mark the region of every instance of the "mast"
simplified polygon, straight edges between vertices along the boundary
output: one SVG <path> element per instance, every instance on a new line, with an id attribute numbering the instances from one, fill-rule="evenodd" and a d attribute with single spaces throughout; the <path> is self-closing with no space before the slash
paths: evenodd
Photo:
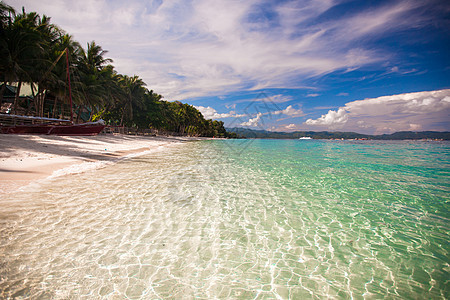
<path id="1" fill-rule="evenodd" d="M 71 90 L 71 83 L 70 78 L 69 65 L 68 48 L 65 49 L 66 55 L 66 61 L 67 73 L 67 77 L 69 89 L 69 93 L 70 109 L 71 119 L 70 119 L 73 124 L 73 106 Z"/>

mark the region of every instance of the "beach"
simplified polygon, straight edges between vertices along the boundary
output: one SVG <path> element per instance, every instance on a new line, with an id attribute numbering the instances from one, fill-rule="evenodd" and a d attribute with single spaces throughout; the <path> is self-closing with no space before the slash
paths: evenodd
<path id="1" fill-rule="evenodd" d="M 0 299 L 66 299 L 70 298 L 119 299 L 236 299 L 382 298 L 447 299 L 449 219 L 448 208 L 448 178 L 450 147 L 449 142 L 289 140 L 243 140 L 221 139 L 185 143 L 175 138 L 120 136 L 103 136 L 82 138 L 2 136 L 2 152 L 8 154 L 2 164 L 3 173 L 13 174 L 25 169 L 20 163 L 37 157 L 46 158 L 48 162 L 28 170 L 38 173 L 52 162 L 70 165 L 53 167 L 50 178 L 33 182 L 24 188 L 0 196 Z M 4 168 L 13 157 L 19 161 Z"/>
<path id="2" fill-rule="evenodd" d="M 165 147 L 187 141 L 202 139 L 203 138 L 184 137 L 146 136 L 118 135 L 78 136 L 19 135 L 10 135 L 2 134 L 0 138 L 0 193 L 9 193 L 38 180 L 44 179 L 53 175 L 61 175 L 65 173 L 73 173 L 80 172 L 85 168 L 92 168 L 101 164 L 112 163 L 128 156 L 153 151 L 161 150 Z"/>

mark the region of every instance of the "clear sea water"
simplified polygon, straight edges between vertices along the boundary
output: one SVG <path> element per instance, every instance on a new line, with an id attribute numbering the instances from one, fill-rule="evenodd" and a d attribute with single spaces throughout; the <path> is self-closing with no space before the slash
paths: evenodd
<path id="1" fill-rule="evenodd" d="M 420 142 L 260 140 L 215 140 L 186 143 L 87 172 L 63 176 L 46 181 L 0 200 L 0 299 L 315 299 L 448 299 L 450 295 L 449 257 L 450 142 Z"/>

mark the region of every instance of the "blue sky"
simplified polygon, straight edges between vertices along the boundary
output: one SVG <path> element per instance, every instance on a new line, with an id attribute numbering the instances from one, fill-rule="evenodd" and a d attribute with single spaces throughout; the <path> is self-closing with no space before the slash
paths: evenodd
<path id="1" fill-rule="evenodd" d="M 206 117 L 224 121 L 226 126 L 242 126 L 251 128 L 283 131 L 310 130 L 354 131 L 364 133 L 387 133 L 404 130 L 450 130 L 450 2 L 429 0 L 367 1 L 324 0 L 278 1 L 249 0 L 245 1 L 193 0 L 150 1 L 138 0 L 123 1 L 113 0 L 11 0 L 6 2 L 17 9 L 24 5 L 27 10 L 45 14 L 82 44 L 94 40 L 106 50 L 120 73 L 141 76 L 149 88 L 164 96 L 166 100 L 179 100 L 196 106 Z"/>

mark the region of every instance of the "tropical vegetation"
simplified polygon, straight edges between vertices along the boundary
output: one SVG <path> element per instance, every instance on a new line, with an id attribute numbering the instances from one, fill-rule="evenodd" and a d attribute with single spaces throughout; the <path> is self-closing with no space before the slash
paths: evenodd
<path id="1" fill-rule="evenodd" d="M 143 80 L 137 75 L 131 76 L 119 74 L 112 64 L 112 59 L 106 57 L 107 52 L 93 40 L 85 49 L 67 33 L 51 22 L 49 17 L 32 12 L 28 14 L 23 7 L 22 12 L 17 12 L 11 7 L 1 0 L 0 5 L 0 106 L 4 100 L 4 95 L 8 86 L 15 85 L 15 96 L 10 105 L 10 113 L 55 118 L 65 118 L 70 110 L 69 103 L 69 83 L 71 87 L 75 122 L 103 119 L 110 125 L 133 127 L 139 130 L 154 130 L 184 135 L 227 137 L 235 137 L 237 134 L 228 134 L 220 121 L 206 120 L 195 107 L 177 101 L 173 102 L 163 100 L 163 96 L 147 88 Z M 23 101 L 19 96 L 24 84 L 30 85 L 32 94 L 31 101 Z M 66 59 L 69 63 L 68 73 Z M 65 58 L 66 48 L 68 54 Z"/>

